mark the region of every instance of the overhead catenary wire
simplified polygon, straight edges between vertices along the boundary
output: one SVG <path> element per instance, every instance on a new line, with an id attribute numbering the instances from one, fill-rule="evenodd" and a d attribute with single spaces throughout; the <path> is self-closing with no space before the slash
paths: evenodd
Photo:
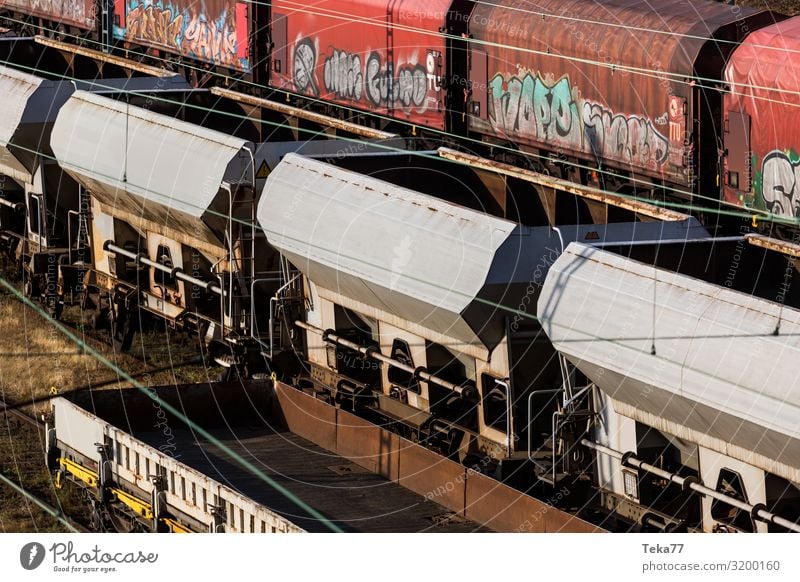
<path id="1" fill-rule="evenodd" d="M 674 73 L 660 69 L 653 69 L 645 67 L 634 67 L 533 49 L 502 43 L 458 36 L 411 26 L 394 23 L 393 27 L 398 30 L 431 35 L 470 44 L 474 44 L 512 50 L 607 68 L 653 78 L 669 78 L 673 83 L 709 89 L 718 89 L 719 79 Z M 311 10 L 308 6 L 300 4 L 304 7 L 294 12 L 333 18 L 348 23 L 355 21 L 368 25 L 386 27 L 385 20 L 374 19 L 328 9 Z M 754 85 L 745 83 L 736 83 L 737 87 L 762 90 L 791 95 L 800 96 L 800 92 L 780 88 Z M 77 35 L 69 34 L 44 27 L 39 27 L 50 32 L 54 32 L 102 47 L 110 47 L 102 42 Z M 214 72 L 198 66 L 191 66 L 181 61 L 180 65 L 209 75 L 230 78 L 230 75 Z M 152 59 L 171 62 L 169 58 L 157 57 L 148 53 L 126 49 L 125 53 L 130 53 Z M 800 104 L 776 101 L 754 95 L 730 92 L 735 95 L 746 96 L 756 100 L 762 99 L 800 108 Z M 697 37 L 710 42 L 740 44 L 735 41 Z M 648 30 L 654 33 L 658 32 L 675 36 L 687 36 L 694 39 L 694 35 L 686 35 L 664 31 Z M 1 15 L 1 19 L 18 24 L 26 24 L 26 22 Z M 251 0 L 244 3 L 271 6 L 271 2 L 256 2 Z M 243 79 L 236 80 L 261 88 L 267 88 L 255 83 L 247 82 Z M 587 23 L 602 25 L 606 23 L 580 19 Z M 765 49 L 784 50 L 780 47 L 764 46 Z M 281 88 L 270 87 L 270 89 L 285 92 Z M 713 84 L 705 85 L 697 82 L 708 82 Z M 127 42 L 131 39 L 119 39 Z"/>
<path id="2" fill-rule="evenodd" d="M 697 206 L 691 206 L 691 208 L 695 209 L 699 209 L 698 208 Z M 749 214 L 742 214 L 742 216 L 748 216 L 749 218 Z M 242 117 L 243 119 L 245 118 L 243 117 Z M 715 200 L 716 202 L 716 199 Z"/>
<path id="3" fill-rule="evenodd" d="M 72 533 L 79 533 L 79 531 L 67 518 L 61 510 L 47 503 L 31 492 L 22 487 L 10 479 L 0 472 L 0 481 L 18 493 L 28 499 L 45 512 L 60 522 Z"/>

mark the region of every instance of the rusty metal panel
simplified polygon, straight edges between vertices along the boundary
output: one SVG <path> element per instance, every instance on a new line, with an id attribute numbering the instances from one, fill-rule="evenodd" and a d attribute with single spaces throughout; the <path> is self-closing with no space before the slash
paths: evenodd
<path id="1" fill-rule="evenodd" d="M 288 65 L 287 53 L 288 33 L 288 24 L 287 15 L 273 12 L 272 16 L 271 29 L 272 55 L 273 60 L 271 70 L 276 74 L 284 74 Z"/>
<path id="2" fill-rule="evenodd" d="M 314 98 L 364 110 L 423 126 L 445 130 L 445 91 L 442 80 L 446 71 L 444 26 L 451 0 L 406 0 L 399 2 L 392 0 L 321 0 L 301 11 L 292 0 L 275 0 L 271 5 L 275 12 L 287 15 L 286 48 L 288 62 L 279 70 L 272 68 L 269 85 Z"/>
<path id="3" fill-rule="evenodd" d="M 274 416 L 292 432 L 328 450 L 337 451 L 337 417 L 335 408 L 323 402 L 277 381 L 275 387 L 275 405 L 273 409 Z"/>
<path id="4" fill-rule="evenodd" d="M 96 21 L 96 9 L 94 0 L 3 0 L 0 4 L 0 9 L 11 10 L 38 17 L 65 25 L 74 26 L 86 30 L 94 30 Z"/>
<path id="5" fill-rule="evenodd" d="M 465 505 L 466 473 L 466 468 L 418 445 L 405 440 L 401 440 L 398 483 L 430 500 L 442 505 L 455 512 L 463 514 Z"/>
<path id="6" fill-rule="evenodd" d="M 397 480 L 399 468 L 399 437 L 365 420 L 345 411 L 337 410 L 337 454 L 347 458 L 374 473 L 380 474 L 388 479 Z"/>
<path id="7" fill-rule="evenodd" d="M 495 531 L 517 533 L 582 533 L 599 532 L 604 531 L 576 517 L 544 503 L 486 476 L 469 470 L 466 483 L 466 503 L 465 517 L 483 524 Z"/>
<path id="8" fill-rule="evenodd" d="M 584 0 L 542 0 L 533 6 L 526 0 L 495 0 L 477 3 L 470 20 L 470 34 L 488 50 L 489 116 L 487 121 L 471 115 L 470 124 L 474 130 L 506 140 L 568 153 L 582 158 L 610 161 L 627 169 L 681 183 L 687 180 L 684 165 L 684 142 L 687 125 L 685 103 L 690 102 L 692 88 L 682 80 L 695 74 L 695 63 L 702 48 L 720 28 L 756 13 L 748 8 L 732 12 L 728 6 L 714 3 L 690 3 L 683 0 L 665 0 L 656 7 L 640 0 L 610 0 L 602 3 Z M 716 77 L 723 76 L 721 62 Z"/>
<path id="9" fill-rule="evenodd" d="M 727 167 L 726 184 L 733 189 L 746 192 L 750 190 L 750 169 L 751 165 L 750 158 L 751 153 L 750 142 L 750 129 L 751 123 L 750 116 L 746 113 L 731 110 L 728 115 L 725 145 L 728 154 L 727 161 Z"/>
<path id="10" fill-rule="evenodd" d="M 192 59 L 196 59 L 213 65 L 248 72 L 250 67 L 248 39 L 249 35 L 248 3 L 238 0 L 205 0 L 201 3 L 190 0 L 158 0 L 149 3 L 142 0 L 116 0 L 115 7 L 119 22 L 115 22 L 114 36 L 119 39 L 147 46 Z"/>

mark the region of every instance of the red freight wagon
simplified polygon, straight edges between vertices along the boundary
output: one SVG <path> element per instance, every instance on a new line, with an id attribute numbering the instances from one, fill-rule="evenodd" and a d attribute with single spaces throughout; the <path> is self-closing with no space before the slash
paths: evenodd
<path id="1" fill-rule="evenodd" d="M 800 16 L 776 24 L 753 33 L 735 50 L 726 71 L 729 92 L 725 99 L 726 123 L 725 132 L 726 164 L 724 196 L 726 201 L 746 207 L 769 211 L 775 214 L 790 217 L 800 217 L 800 54 Z"/>
<path id="2" fill-rule="evenodd" d="M 270 85 L 309 97 L 372 112 L 418 125 L 445 130 L 445 92 L 441 82 L 446 70 L 444 27 L 451 0 L 356 0 L 322 1 L 308 4 L 287 0 L 274 0 L 272 19 L 273 48 Z"/>
<path id="3" fill-rule="evenodd" d="M 94 0 L 0 0 L 0 11 L 4 10 L 13 11 L 41 18 L 66 25 L 75 27 L 85 30 L 94 30 L 96 22 L 95 18 L 96 12 Z"/>
<path id="4" fill-rule="evenodd" d="M 469 108 L 471 129 L 506 144 L 510 141 L 528 148 L 579 158 L 628 173 L 674 184 L 684 190 L 697 190 L 698 167 L 713 177 L 704 185 L 714 187 L 718 157 L 715 135 L 721 123 L 721 96 L 699 91 L 690 81 L 694 76 L 722 80 L 726 54 L 735 46 L 729 42 L 715 43 L 709 39 L 737 40 L 755 27 L 752 10 L 712 3 L 691 3 L 684 0 L 664 0 L 655 5 L 638 0 L 578 1 L 543 0 L 533 3 L 521 0 L 494 0 L 476 4 L 468 27 L 473 39 L 469 74 L 473 91 Z"/>

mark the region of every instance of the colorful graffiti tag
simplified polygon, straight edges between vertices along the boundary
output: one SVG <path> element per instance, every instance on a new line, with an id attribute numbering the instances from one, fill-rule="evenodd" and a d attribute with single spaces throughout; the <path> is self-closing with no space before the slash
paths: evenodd
<path id="1" fill-rule="evenodd" d="M 529 73 L 521 77 L 496 74 L 489 83 L 491 94 L 488 119 L 495 131 L 511 136 L 519 135 L 603 157 L 655 168 L 665 163 L 669 156 L 669 140 L 658 131 L 650 120 L 637 116 L 614 113 L 603 105 L 579 98 L 577 88 L 571 86 L 568 77 L 564 76 L 557 80 L 547 80 Z"/>
<path id="2" fill-rule="evenodd" d="M 372 106 L 422 111 L 426 110 L 432 102 L 436 103 L 436 97 L 429 98 L 431 93 L 438 93 L 441 89 L 441 79 L 437 74 L 437 53 L 429 51 L 424 65 L 417 63 L 416 55 L 407 55 L 407 59 L 398 59 L 399 65 L 393 66 L 387 63 L 384 55 L 376 50 L 364 58 L 359 54 L 331 47 L 327 55 L 322 62 L 322 86 L 328 95 L 344 100 L 368 104 Z M 292 69 L 294 88 L 300 93 L 320 96 L 320 90 L 316 75 L 318 60 L 318 49 L 310 38 L 304 38 L 295 43 Z"/>
<path id="3" fill-rule="evenodd" d="M 219 66 L 243 70 L 248 70 L 247 45 L 247 29 L 246 6 L 233 0 L 207 0 L 202 4 L 181 0 L 172 0 L 153 2 L 149 0 L 127 0 L 125 8 L 125 23 L 115 33 L 126 40 L 165 49 L 172 52 Z"/>
<path id="4" fill-rule="evenodd" d="M 791 217 L 800 217 L 800 157 L 776 149 L 765 156 L 762 163 L 760 181 L 762 194 L 766 210 L 774 214 Z"/>

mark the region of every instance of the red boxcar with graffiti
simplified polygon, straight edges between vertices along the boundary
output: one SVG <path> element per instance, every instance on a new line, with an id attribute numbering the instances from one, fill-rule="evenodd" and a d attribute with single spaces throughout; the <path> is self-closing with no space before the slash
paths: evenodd
<path id="1" fill-rule="evenodd" d="M 65 25 L 72 26 L 85 30 L 94 30 L 96 22 L 95 16 L 96 12 L 94 0 L 0 0 L 0 10 L 16 11 L 25 14 L 38 17 Z"/>
<path id="2" fill-rule="evenodd" d="M 299 8 L 296 2 L 276 0 L 272 3 L 272 19 L 273 49 L 270 79 L 271 86 L 318 99 L 372 112 L 418 125 L 445 130 L 445 93 L 441 80 L 445 72 L 445 35 L 439 31 L 445 24 L 451 0 L 348 0 L 314 2 Z"/>
<path id="3" fill-rule="evenodd" d="M 706 73 L 721 79 L 724 65 L 712 59 L 702 59 L 710 35 L 718 34 L 722 26 L 730 39 L 735 37 L 735 22 L 747 13 L 744 8 L 734 15 L 726 5 L 666 1 L 655 10 L 648 4 L 622 1 L 565 3 L 561 0 L 541 0 L 534 5 L 520 0 L 497 0 L 477 4 L 470 19 L 469 32 L 476 42 L 471 43 L 470 76 L 472 92 L 468 106 L 470 129 L 501 143 L 509 143 L 586 160 L 589 164 L 620 168 L 625 174 L 644 176 L 678 185 L 683 190 L 696 188 L 695 167 L 699 162 L 692 127 L 700 112 L 693 109 L 693 88 L 682 80 L 695 75 L 698 64 L 717 68 Z"/>
<path id="4" fill-rule="evenodd" d="M 172 54 L 193 59 L 216 66 L 247 72 L 250 68 L 248 39 L 249 35 L 248 5 L 245 1 L 229 0 L 206 0 L 202 2 L 190 0 L 115 0 L 115 19 L 114 34 L 117 38 L 136 44 L 159 49 Z"/>
<path id="5" fill-rule="evenodd" d="M 726 76 L 730 88 L 725 100 L 726 121 L 725 128 L 725 161 L 724 192 L 726 201 L 749 208 L 768 211 L 774 214 L 790 217 L 800 217 L 800 61 L 796 55 L 800 50 L 800 18 L 793 18 L 752 33 L 734 52 L 728 64 Z"/>

